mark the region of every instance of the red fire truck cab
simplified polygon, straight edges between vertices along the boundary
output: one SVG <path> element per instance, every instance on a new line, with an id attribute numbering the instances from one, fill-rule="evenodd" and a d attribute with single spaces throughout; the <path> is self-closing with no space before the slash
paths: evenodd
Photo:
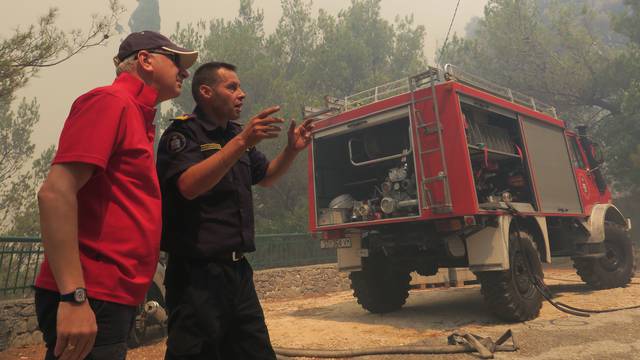
<path id="1" fill-rule="evenodd" d="M 630 222 L 611 202 L 611 195 L 600 171 L 602 160 L 598 144 L 590 140 L 584 127 L 572 132 L 557 117 L 553 108 L 531 98 L 467 74 L 449 64 L 443 69 L 429 68 L 426 72 L 341 99 L 327 98 L 326 109 L 305 108 L 305 117 L 316 119 L 309 160 L 310 229 L 320 234 L 321 247 L 337 247 L 338 269 L 349 272 L 354 295 L 365 309 L 375 313 L 398 310 L 407 299 L 411 272 L 432 276 L 441 268 L 467 267 L 476 274 L 490 310 L 506 321 L 522 321 L 534 318 L 539 314 L 542 298 L 530 279 L 543 277 L 541 262 L 550 263 L 552 256 L 571 256 L 578 273 L 585 282 L 598 289 L 623 286 L 629 283 L 634 271 L 633 244 L 629 237 Z"/>

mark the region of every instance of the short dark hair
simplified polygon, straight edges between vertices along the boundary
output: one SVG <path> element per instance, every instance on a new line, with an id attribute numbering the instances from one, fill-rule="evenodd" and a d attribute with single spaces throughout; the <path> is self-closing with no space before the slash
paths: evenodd
<path id="1" fill-rule="evenodd" d="M 237 68 L 235 65 L 223 62 L 208 62 L 203 64 L 198 67 L 193 76 L 192 85 L 192 96 L 197 103 L 199 99 L 199 89 L 201 85 L 215 85 L 219 81 L 218 70 L 222 68 L 235 72 Z"/>

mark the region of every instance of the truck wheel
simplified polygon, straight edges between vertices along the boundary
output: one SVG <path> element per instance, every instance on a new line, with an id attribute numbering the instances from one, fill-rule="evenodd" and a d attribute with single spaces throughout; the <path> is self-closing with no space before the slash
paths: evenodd
<path id="1" fill-rule="evenodd" d="M 411 278 L 409 270 L 394 268 L 385 260 L 364 262 L 362 271 L 351 272 L 350 278 L 354 296 L 362 307 L 372 313 L 388 313 L 399 309 L 404 305 L 409 293 L 410 283 Z"/>
<path id="2" fill-rule="evenodd" d="M 629 283 L 634 275 L 635 269 L 634 248 L 633 243 L 629 235 L 622 226 L 609 222 L 605 222 L 605 241 L 604 241 L 606 252 L 603 257 L 595 258 L 574 258 L 574 267 L 583 281 L 595 289 L 605 289 L 625 286 Z"/>
<path id="3" fill-rule="evenodd" d="M 530 320 L 536 318 L 539 314 L 542 304 L 543 297 L 537 290 L 531 281 L 531 274 L 538 275 L 542 280 L 543 274 L 539 253 L 531 235 L 521 231 L 520 235 L 521 241 L 519 245 L 516 233 L 511 233 L 510 237 L 509 252 L 510 269 L 502 271 L 490 271 L 476 273 L 481 284 L 481 291 L 491 312 L 504 321 L 513 322 L 518 322 Z"/>

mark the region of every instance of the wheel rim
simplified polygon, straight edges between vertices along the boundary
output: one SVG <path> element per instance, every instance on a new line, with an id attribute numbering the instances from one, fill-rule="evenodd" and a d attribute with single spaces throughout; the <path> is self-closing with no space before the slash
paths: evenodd
<path id="1" fill-rule="evenodd" d="M 521 252 L 518 252 L 514 258 L 514 263 L 512 267 L 512 273 L 514 277 L 516 288 L 518 292 L 522 297 L 527 298 L 531 298 L 535 294 L 535 290 L 531 281 L 529 272 L 525 257 Z"/>
<path id="2" fill-rule="evenodd" d="M 614 243 L 605 242 L 606 251 L 605 256 L 600 259 L 600 261 L 602 268 L 609 272 L 613 272 L 619 269 L 624 262 L 624 253 L 621 248 Z"/>

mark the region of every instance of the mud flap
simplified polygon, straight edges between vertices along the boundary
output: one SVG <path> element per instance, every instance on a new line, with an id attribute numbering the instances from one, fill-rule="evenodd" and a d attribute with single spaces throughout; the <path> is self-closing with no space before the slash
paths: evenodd
<path id="1" fill-rule="evenodd" d="M 509 234 L 509 227 L 511 222 L 512 216 L 506 215 L 496 217 L 497 223 L 497 227 L 488 226 L 474 234 L 470 235 L 466 239 L 469 267 L 472 272 L 488 271 L 497 271 L 509 269 L 509 256 L 508 252 Z"/>
<path id="2" fill-rule="evenodd" d="M 360 235 L 356 236 L 350 236 L 351 240 L 351 247 L 347 248 L 337 248 L 337 265 L 339 271 L 358 271 L 362 270 L 362 252 L 361 243 L 362 241 Z"/>

